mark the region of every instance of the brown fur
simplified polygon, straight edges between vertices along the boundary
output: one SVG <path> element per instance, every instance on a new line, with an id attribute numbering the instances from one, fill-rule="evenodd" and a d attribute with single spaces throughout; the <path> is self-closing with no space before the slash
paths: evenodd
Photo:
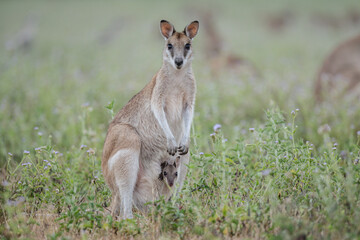
<path id="1" fill-rule="evenodd" d="M 189 136 L 195 102 L 196 86 L 191 66 L 192 51 L 190 50 L 184 58 L 184 48 L 186 43 L 191 43 L 190 34 L 174 32 L 174 27 L 168 22 L 164 20 L 160 24 L 160 32 L 166 40 L 163 55 L 163 64 L 161 68 L 151 81 L 121 109 L 110 124 L 104 144 L 102 166 L 104 177 L 112 192 L 111 210 L 114 215 L 122 214 L 124 218 L 132 218 L 132 204 L 143 211 L 145 202 L 152 200 L 160 194 L 155 194 L 158 176 L 161 171 L 160 164 L 164 159 L 168 158 L 168 154 L 173 155 L 177 152 L 183 157 L 179 167 L 179 190 L 186 175 L 186 165 L 189 161 L 188 149 L 190 140 Z M 181 66 L 176 65 L 173 60 L 180 58 L 184 61 Z M 193 28 L 194 22 L 187 26 L 192 26 L 191 33 L 192 38 L 196 35 Z M 172 44 L 172 50 L 168 49 L 169 44 Z"/>
<path id="2" fill-rule="evenodd" d="M 359 86 L 360 80 L 360 35 L 355 37 L 340 44 L 325 60 L 323 64 L 318 73 L 315 85 L 315 96 L 318 102 L 325 98 L 325 94 L 333 98 L 335 94 L 341 97 L 345 94 L 355 93 L 356 95 L 360 95 L 360 91 L 355 90 Z"/>

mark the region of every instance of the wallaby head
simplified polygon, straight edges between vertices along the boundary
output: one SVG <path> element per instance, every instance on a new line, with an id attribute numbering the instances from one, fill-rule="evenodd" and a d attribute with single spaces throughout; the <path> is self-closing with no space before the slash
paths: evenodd
<path id="1" fill-rule="evenodd" d="M 183 32 L 177 32 L 172 24 L 165 20 L 160 21 L 160 31 L 162 35 L 165 39 L 165 45 L 163 53 L 163 57 L 164 61 L 168 63 L 176 69 L 180 70 L 180 69 L 184 68 L 187 64 L 191 62 L 192 58 L 192 40 L 197 34 L 199 27 L 199 21 L 194 21 L 189 24 L 185 28 Z"/>
<path id="2" fill-rule="evenodd" d="M 161 164 L 161 172 L 159 178 L 160 180 L 164 180 L 166 179 L 167 184 L 171 187 L 173 186 L 178 176 L 178 169 L 180 161 L 180 156 L 177 156 L 174 162 L 172 164 L 170 161 L 166 161 L 162 163 Z"/>

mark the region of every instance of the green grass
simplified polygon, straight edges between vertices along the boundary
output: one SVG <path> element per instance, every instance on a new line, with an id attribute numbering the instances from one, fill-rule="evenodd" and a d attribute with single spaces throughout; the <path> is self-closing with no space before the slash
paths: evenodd
<path id="1" fill-rule="evenodd" d="M 357 1 L 274 1 L 232 1 L 220 3 L 164 2 L 85 2 L 1 1 L 0 9 L 0 237 L 4 239 L 71 239 L 128 238 L 153 239 L 184 238 L 214 239 L 233 238 L 266 239 L 296 239 L 306 235 L 308 239 L 357 239 L 360 234 L 360 171 L 359 101 L 337 99 L 316 106 L 313 97 L 314 78 L 323 59 L 336 44 L 357 33 L 360 25 L 347 25 L 337 28 L 316 25 L 311 20 L 313 15 L 325 14 L 342 19 L 350 9 L 360 11 Z M 179 30 L 198 16 L 189 7 L 204 8 L 214 8 L 215 23 L 224 45 L 224 54 L 233 53 L 249 59 L 261 73 L 261 77 L 255 79 L 222 69 L 215 76 L 206 55 L 206 35 L 202 31 L 201 18 L 199 35 L 194 40 L 195 58 L 193 63 L 198 89 L 192 134 L 191 159 L 184 189 L 169 202 L 160 201 L 150 204 L 150 211 L 147 215 L 137 212 L 134 220 L 118 221 L 109 216 L 105 209 L 110 203 L 110 193 L 101 174 L 101 153 L 107 127 L 112 115 L 106 107 L 113 101 L 109 108 L 116 112 L 147 83 L 160 67 L 163 42 L 158 29 L 158 20 L 167 19 Z M 16 34 L 30 15 L 38 25 L 32 46 L 28 49 L 6 50 L 6 42 Z M 291 10 L 295 17 L 282 32 L 273 32 L 266 28 L 265 17 L 283 10 Z M 100 44 L 98 40 L 102 32 L 117 18 L 124 22 L 118 34 L 108 44 Z M 222 124 L 221 130 L 210 136 L 216 123 Z"/>

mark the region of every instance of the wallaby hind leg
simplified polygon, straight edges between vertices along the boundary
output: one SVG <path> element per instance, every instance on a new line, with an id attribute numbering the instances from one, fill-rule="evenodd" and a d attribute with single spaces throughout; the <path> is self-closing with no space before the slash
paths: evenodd
<path id="1" fill-rule="evenodd" d="M 112 199 L 110 207 L 111 213 L 113 217 L 119 216 L 120 212 L 120 201 L 119 194 L 114 194 L 113 192 Z"/>
<path id="2" fill-rule="evenodd" d="M 113 213 L 115 214 L 118 210 L 120 213 L 124 219 L 133 217 L 132 212 L 133 198 L 133 194 L 135 186 L 137 179 L 139 168 L 139 158 L 140 154 L 141 142 L 139 137 L 137 133 L 131 126 L 125 125 L 117 126 L 119 135 L 118 137 L 117 146 L 113 156 L 109 159 L 108 164 L 109 169 L 112 169 L 113 173 L 114 173 L 115 183 L 118 189 L 119 199 L 114 199 Z M 118 202 L 120 201 L 120 207 Z"/>
<path id="3" fill-rule="evenodd" d="M 183 187 L 183 183 L 185 179 L 187 172 L 187 164 L 189 164 L 190 156 L 190 155 L 188 152 L 187 154 L 182 156 L 180 160 L 180 167 L 179 172 L 178 183 L 179 183 L 176 190 L 176 195 L 178 195 L 178 194 L 182 188 Z"/>

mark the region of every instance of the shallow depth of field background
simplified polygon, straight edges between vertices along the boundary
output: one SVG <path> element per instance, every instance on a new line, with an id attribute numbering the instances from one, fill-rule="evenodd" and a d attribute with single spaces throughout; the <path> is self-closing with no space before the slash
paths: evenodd
<path id="1" fill-rule="evenodd" d="M 360 33 L 360 5 L 357 0 L 322 1 L 183 1 L 179 2 L 157 1 L 122 2 L 118 1 L 0 1 L 0 167 L 1 193 L 0 236 L 6 238 L 89 238 L 131 236 L 142 238 L 218 238 L 235 237 L 287 239 L 354 238 L 360 234 L 359 189 L 359 158 L 360 102 L 346 98 L 315 104 L 314 95 L 314 80 L 323 60 L 338 43 Z M 197 99 L 192 134 L 192 165 L 182 194 L 169 203 L 159 202 L 148 215 L 139 214 L 133 221 L 118 222 L 105 214 L 110 194 L 103 180 L 100 167 L 103 142 L 112 113 L 105 107 L 114 100 L 113 111 L 117 112 L 131 97 L 143 88 L 161 66 L 164 41 L 159 32 L 159 22 L 162 18 L 170 21 L 179 32 L 193 20 L 200 20 L 200 30 L 193 42 L 194 55 L 193 68 L 197 82 Z M 242 67 L 225 65 L 226 58 L 243 58 Z M 221 40 L 219 53 L 211 54 L 214 37 Z M 214 124 L 222 124 L 222 129 L 212 136 Z M 214 35 L 208 34 L 205 23 L 211 24 Z"/>

